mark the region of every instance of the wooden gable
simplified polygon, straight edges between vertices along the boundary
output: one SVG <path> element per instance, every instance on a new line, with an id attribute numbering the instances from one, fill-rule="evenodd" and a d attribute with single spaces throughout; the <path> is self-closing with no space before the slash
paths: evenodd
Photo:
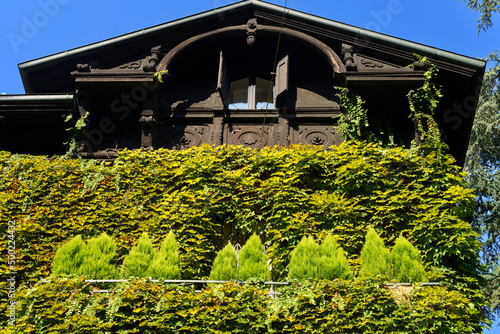
<path id="1" fill-rule="evenodd" d="M 416 53 L 429 58 L 439 69 L 439 82 L 443 87 L 443 96 L 436 117 L 446 142 L 459 163 L 463 162 L 485 64 L 481 61 L 376 33 L 260 1 L 251 0 L 240 2 L 109 40 L 20 64 L 20 70 L 27 93 L 40 98 L 63 93 L 74 94 L 76 103 L 72 112 L 77 118 L 89 112 L 88 125 L 81 138 L 82 156 L 110 158 L 121 148 L 160 147 L 179 149 L 202 144 L 233 144 L 249 146 L 307 144 L 328 147 L 343 141 L 336 130 L 336 118 L 341 112 L 338 87 L 347 87 L 363 97 L 372 120 L 386 122 L 396 133 L 402 143 L 408 144 L 414 134 L 406 97 L 408 90 L 422 84 L 425 69 L 414 63 Z M 2 149 L 12 148 L 11 141 L 24 141 L 27 148 L 31 142 L 21 134 L 4 137 L 0 144 Z M 13 113 L 21 114 L 27 110 L 11 105 L 5 115 Z M 8 118 L 4 116 L 4 127 L 12 126 Z M 156 79 L 160 74 L 164 83 L 158 83 Z"/>

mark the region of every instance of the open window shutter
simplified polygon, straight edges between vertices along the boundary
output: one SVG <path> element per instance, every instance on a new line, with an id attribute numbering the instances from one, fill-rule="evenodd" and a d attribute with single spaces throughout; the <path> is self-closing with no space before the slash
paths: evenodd
<path id="1" fill-rule="evenodd" d="M 276 70 L 275 99 L 279 96 L 284 92 L 288 90 L 288 55 L 286 55 L 278 62 Z"/>
<path id="2" fill-rule="evenodd" d="M 222 49 L 220 52 L 219 68 L 218 72 L 217 89 L 224 106 L 224 109 L 228 107 L 229 96 L 230 90 L 230 85 L 228 77 L 227 69 L 225 63 Z"/>

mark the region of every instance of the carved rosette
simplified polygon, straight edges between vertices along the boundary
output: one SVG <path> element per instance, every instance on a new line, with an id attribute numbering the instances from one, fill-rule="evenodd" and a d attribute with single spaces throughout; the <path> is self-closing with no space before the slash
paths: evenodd
<path id="1" fill-rule="evenodd" d="M 333 145 L 339 145 L 342 140 L 341 139 L 338 134 L 335 133 L 333 126 L 302 126 L 297 130 L 298 138 L 294 139 L 296 144 L 298 139 L 298 143 L 306 145 L 321 146 L 327 148 Z"/>
<path id="2" fill-rule="evenodd" d="M 166 147 L 171 149 L 180 150 L 186 149 L 194 146 L 198 146 L 202 143 L 203 139 L 203 135 L 205 131 L 205 127 L 192 127 L 188 128 L 178 128 L 173 131 L 169 133 L 166 139 Z"/>
<path id="3" fill-rule="evenodd" d="M 249 126 L 247 127 L 235 127 L 232 133 L 233 137 L 232 139 L 234 145 L 242 145 L 246 147 L 255 148 L 263 147 L 267 145 L 268 141 L 269 129 L 267 128 L 262 131 L 262 127 L 257 127 Z"/>

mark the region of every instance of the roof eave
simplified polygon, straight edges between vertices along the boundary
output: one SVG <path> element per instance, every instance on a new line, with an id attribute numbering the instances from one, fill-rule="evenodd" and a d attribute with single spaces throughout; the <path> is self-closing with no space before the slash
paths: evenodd
<path id="1" fill-rule="evenodd" d="M 180 28 L 188 25 L 195 21 L 199 22 L 223 16 L 237 10 L 255 7 L 268 10 L 286 17 L 305 21 L 338 31 L 365 41 L 376 42 L 435 59 L 470 68 L 476 71 L 483 71 L 486 66 L 486 62 L 482 60 L 457 54 L 421 44 L 375 32 L 295 10 L 258 0 L 246 0 L 207 11 L 138 31 L 123 35 L 99 42 L 51 55 L 22 63 L 18 65 L 24 86 L 27 93 L 32 92 L 29 75 L 31 71 L 49 66 L 58 62 L 78 58 L 93 52 L 131 42 L 152 35 L 161 33 L 173 28 Z"/>

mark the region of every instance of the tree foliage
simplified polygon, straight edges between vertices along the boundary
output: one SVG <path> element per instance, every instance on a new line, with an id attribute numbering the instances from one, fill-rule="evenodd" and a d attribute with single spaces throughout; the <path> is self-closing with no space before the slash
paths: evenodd
<path id="1" fill-rule="evenodd" d="M 52 275 L 55 277 L 60 277 L 66 275 L 77 275 L 80 269 L 80 267 L 83 261 L 82 253 L 82 249 L 85 245 L 81 237 L 81 235 L 77 235 L 67 242 L 62 244 L 57 251 L 54 257 L 52 267 Z"/>
<path id="2" fill-rule="evenodd" d="M 105 233 L 103 233 L 98 237 L 90 239 L 82 250 L 82 254 L 83 260 L 79 272 L 80 275 L 84 275 L 88 278 L 103 279 L 111 279 L 116 278 L 117 272 L 115 261 L 116 261 L 116 245 L 113 239 Z"/>
<path id="3" fill-rule="evenodd" d="M 288 279 L 305 279 L 318 277 L 318 269 L 317 258 L 320 254 L 320 246 L 316 242 L 312 236 L 304 236 L 302 239 L 291 253 L 290 262 L 288 266 Z"/>
<path id="4" fill-rule="evenodd" d="M 267 264 L 268 260 L 262 243 L 260 237 L 255 234 L 253 234 L 241 249 L 238 255 L 238 260 L 239 264 L 237 274 L 238 280 L 245 281 L 250 278 L 256 278 L 265 280 L 269 280 L 271 273 Z"/>
<path id="5" fill-rule="evenodd" d="M 123 274 L 125 278 L 134 277 L 146 277 L 148 273 L 150 265 L 154 258 L 156 254 L 151 241 L 147 232 L 143 232 L 136 245 L 131 248 L 129 254 L 124 258 L 123 262 L 124 272 Z"/>
<path id="6" fill-rule="evenodd" d="M 333 280 L 338 278 L 347 280 L 353 278 L 353 274 L 348 262 L 348 260 L 342 247 L 339 246 L 335 238 L 329 234 L 326 237 L 320 247 L 319 259 L 317 259 L 318 271 L 317 277 L 321 279 Z"/>
<path id="7" fill-rule="evenodd" d="M 385 247 L 384 242 L 374 229 L 373 227 L 370 227 L 367 232 L 365 242 L 361 251 L 361 260 L 362 262 L 360 270 L 360 274 L 364 274 L 379 275 L 390 278 L 393 276 L 392 260 L 392 256 L 389 250 Z"/>
<path id="8" fill-rule="evenodd" d="M 57 277 L 67 275 L 83 275 L 90 279 L 110 279 L 115 278 L 117 273 L 115 261 L 116 259 L 116 246 L 114 240 L 104 233 L 98 237 L 90 239 L 86 244 L 79 234 L 66 243 L 61 245 L 54 258 L 52 267 L 54 276 Z"/>
<path id="9" fill-rule="evenodd" d="M 327 235 L 321 245 L 315 242 L 313 236 L 304 236 L 297 246 L 292 252 L 289 266 L 288 267 L 288 279 L 304 279 L 315 278 L 328 280 L 341 279 L 348 279 L 353 278 L 353 274 L 351 270 L 346 256 L 343 250 L 332 235 Z"/>
<path id="10" fill-rule="evenodd" d="M 224 281 L 235 280 L 237 276 L 238 265 L 238 261 L 236 252 L 234 248 L 230 242 L 219 252 L 215 258 L 212 269 L 210 275 L 210 280 Z"/>
<path id="11" fill-rule="evenodd" d="M 178 245 L 174 234 L 171 230 L 162 243 L 158 251 L 150 264 L 147 272 L 149 277 L 156 279 L 168 279 L 172 280 L 181 278 L 180 263 Z"/>
<path id="12" fill-rule="evenodd" d="M 476 27 L 478 31 L 478 35 L 481 31 L 485 31 L 493 26 L 492 20 L 491 19 L 494 13 L 500 13 L 500 0 L 460 0 L 463 2 L 467 2 L 467 7 L 476 12 L 480 11 L 480 18 L 477 20 L 478 24 Z"/>
<path id="13" fill-rule="evenodd" d="M 423 263 L 419 252 L 407 239 L 400 235 L 396 240 L 394 246 L 391 251 L 391 253 L 393 264 L 393 276 L 397 281 L 402 283 L 413 282 L 426 282 L 426 275 Z"/>

